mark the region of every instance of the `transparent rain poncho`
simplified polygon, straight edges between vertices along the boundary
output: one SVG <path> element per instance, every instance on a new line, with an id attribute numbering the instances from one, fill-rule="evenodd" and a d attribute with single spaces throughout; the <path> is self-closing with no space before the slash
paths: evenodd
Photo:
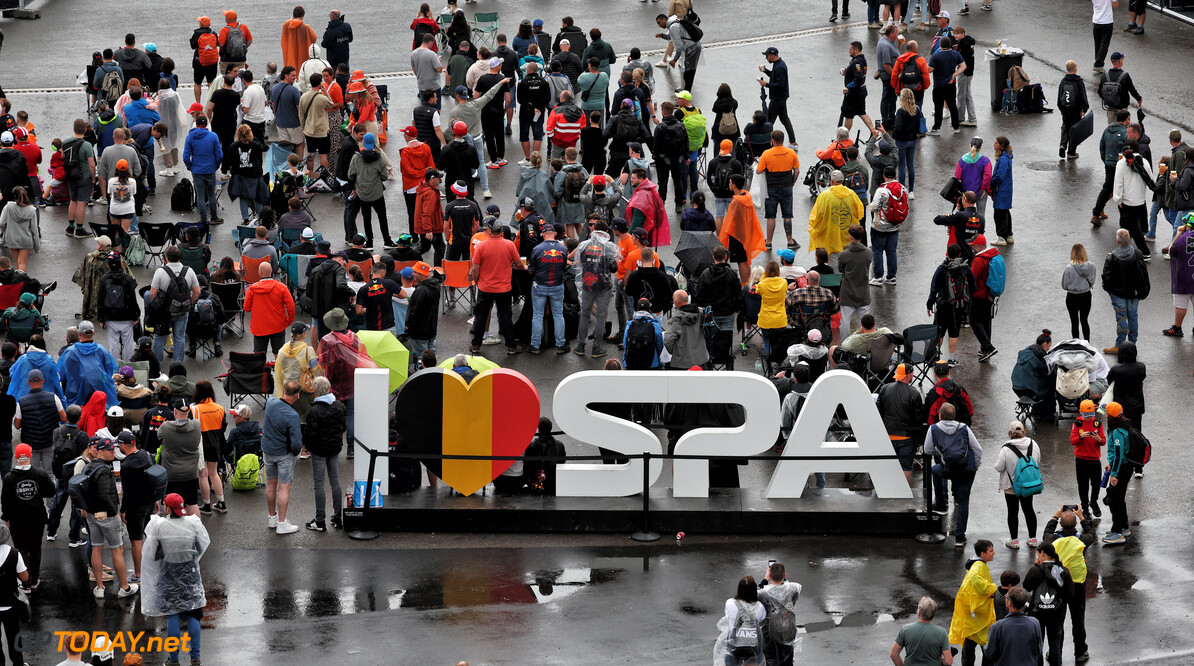
<path id="1" fill-rule="evenodd" d="M 162 518 L 154 515 L 146 529 L 142 560 L 142 613 L 147 616 L 166 616 L 202 608 L 207 604 L 200 573 L 199 560 L 210 544 L 210 537 L 197 516 Z"/>

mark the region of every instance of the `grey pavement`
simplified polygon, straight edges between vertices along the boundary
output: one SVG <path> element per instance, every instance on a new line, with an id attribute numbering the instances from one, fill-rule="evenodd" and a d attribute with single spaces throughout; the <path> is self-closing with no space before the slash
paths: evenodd
<path id="1" fill-rule="evenodd" d="M 967 555 L 949 546 L 922 546 L 910 540 L 810 537 L 761 539 L 692 534 L 678 547 L 670 537 L 655 545 L 633 546 L 621 535 L 385 535 L 370 543 L 351 542 L 339 533 L 277 536 L 266 531 L 263 493 L 229 493 L 230 513 L 206 519 L 214 547 L 203 563 L 210 601 L 203 637 L 209 663 L 275 663 L 281 659 L 349 663 L 594 664 L 598 663 L 708 663 L 721 606 L 742 574 L 760 575 L 767 559 L 781 559 L 805 586 L 799 617 L 808 629 L 798 663 L 883 663 L 897 629 L 926 592 L 948 607 Z M 1104 172 L 1095 154 L 1097 137 L 1081 147 L 1082 159 L 1060 165 L 1055 155 L 1058 115 L 1004 116 L 989 112 L 986 62 L 979 61 L 974 89 L 980 128 L 923 139 L 916 161 L 921 185 L 900 243 L 900 285 L 873 289 L 873 310 L 880 323 L 896 330 L 927 321 L 923 310 L 930 277 L 945 245 L 945 231 L 930 222 L 946 206 L 935 195 L 976 133 L 986 139 L 987 152 L 998 134 L 1008 135 L 1015 150 L 1015 245 L 1006 248 L 1009 285 L 995 323 L 994 343 L 1002 350 L 988 365 L 973 362 L 978 347 L 970 333 L 963 334 L 955 378 L 969 390 L 977 406 L 975 429 L 991 460 L 1014 413 L 1009 378 L 1016 354 L 1048 326 L 1059 340 L 1069 331 L 1060 279 L 1071 243 L 1084 242 L 1096 263 L 1113 244 L 1116 212 L 1100 230 L 1086 222 Z M 1191 572 L 1188 473 L 1194 458 L 1176 434 L 1184 431 L 1174 396 L 1187 394 L 1194 357 L 1189 342 L 1159 335 L 1172 322 L 1167 263 L 1158 257 L 1150 267 L 1154 295 L 1141 305 L 1140 353 L 1149 370 L 1145 424 L 1159 461 L 1127 493 L 1134 540 L 1120 550 L 1092 548 L 1091 568 L 1100 584 L 1088 592 L 1092 663 L 1191 663 Z M 792 67 L 797 98 L 790 104 L 805 168 L 833 133 L 847 42 L 858 38 L 871 56 L 877 34 L 857 24 L 825 30 L 826 7 L 783 1 L 780 12 L 743 12 L 738 2 L 701 6 L 710 41 L 753 40 L 706 50 L 697 78 L 696 103 L 708 108 L 718 83 L 730 81 L 744 110 L 756 108 L 755 65 L 761 64 L 760 36 L 799 33 L 774 41 Z M 50 1 L 40 22 L 6 22 L 5 60 L 18 61 L 0 79 L 5 88 L 70 86 L 93 49 L 118 42 L 128 28 L 105 6 Z M 1028 51 L 1024 69 L 1052 100 L 1064 61 L 1073 57 L 1091 83 L 1090 5 L 997 0 L 995 13 L 974 12 L 962 22 L 984 47 L 1004 38 Z M 1193 67 L 1187 27 L 1154 15 L 1143 38 L 1116 32 L 1111 48 L 1129 52 L 1128 67 L 1143 93 L 1156 155 L 1163 151 L 1168 127 L 1190 128 L 1189 87 Z M 44 586 L 34 597 L 38 629 L 114 629 L 144 625 L 129 603 L 83 601 L 82 552 L 65 547 L 64 535 L 46 549 Z M 498 9 L 509 33 L 523 14 L 548 21 L 571 11 L 583 28 L 599 25 L 617 50 L 655 46 L 653 17 L 660 5 L 630 1 L 578 4 L 540 1 L 511 4 L 484 0 L 466 11 Z M 81 299 L 68 277 L 94 243 L 64 237 L 65 208 L 43 210 L 44 250 L 30 259 L 30 273 L 62 285 L 46 302 L 57 346 Z M 353 66 L 379 73 L 406 69 L 409 17 L 375 6 L 343 9 L 354 26 Z M 1067 425 L 1039 427 L 1046 491 L 1036 504 L 1041 523 L 1058 505 L 1076 500 Z M 221 7 L 134 4 L 130 11 L 143 23 L 171 28 L 135 27 L 139 41 L 155 40 L 165 55 L 181 54 L 199 11 L 218 18 Z M 82 93 L 9 94 L 16 108 L 29 110 L 44 146 L 85 111 Z M 1001 542 L 1007 535 L 994 472 L 986 465 L 975 482 L 969 536 Z M 601 366 L 571 354 L 556 360 L 502 356 L 495 360 L 534 379 L 548 416 L 552 392 L 565 373 Z M 271 1 L 236 8 L 258 38 L 249 62 L 278 57 L 277 34 L 292 5 Z M 468 313 L 457 310 L 440 318 L 440 358 L 465 350 Z M 391 129 L 405 125 L 415 96 L 411 78 L 389 78 Z M 1092 342 L 1099 348 L 1113 344 L 1114 322 L 1106 297 L 1096 292 Z M 291 506 L 296 521 L 312 517 L 310 471 L 299 463 Z M 315 201 L 316 230 L 340 239 L 340 206 L 328 195 Z M 496 202 L 510 215 L 517 172 L 512 166 L 490 174 Z M 992 571 L 1028 568 L 1031 551 L 1009 552 L 1000 545 Z M 406 229 L 403 201 L 393 186 L 387 196 L 393 233 Z M 168 211 L 169 178 L 159 184 L 152 221 L 183 218 Z M 224 369 L 217 360 L 187 362 L 192 381 L 219 375 Z M 796 197 L 796 237 L 807 247 L 808 198 Z M 773 465 L 756 463 L 742 473 L 745 486 L 761 487 Z M 216 229 L 213 257 L 233 252 L 227 223 Z M 309 20 L 321 33 L 328 6 L 308 8 Z M 27 655 L 34 666 L 57 663 L 61 656 Z M 593 446 L 568 440 L 569 453 L 594 453 Z M 394 133 L 386 151 L 394 161 L 402 139 Z M 247 350 L 249 343 L 226 338 L 226 350 Z M 872 84 L 870 108 L 877 111 L 878 89 Z M 77 40 L 75 27 L 84 26 L 89 39 Z M 798 251 L 799 264 L 810 265 L 811 255 Z M 739 367 L 753 368 L 752 354 Z"/>

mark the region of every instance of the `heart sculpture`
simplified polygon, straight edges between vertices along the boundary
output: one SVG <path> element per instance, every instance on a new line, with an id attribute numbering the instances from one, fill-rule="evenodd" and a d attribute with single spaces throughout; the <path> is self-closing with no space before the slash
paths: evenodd
<path id="1" fill-rule="evenodd" d="M 403 386 L 397 398 L 396 421 L 407 450 L 413 453 L 469 455 L 522 455 L 536 433 L 540 412 L 539 395 L 531 381 L 516 371 L 498 368 L 481 373 L 468 385 L 457 372 L 440 368 L 430 368 L 415 374 Z M 464 495 L 470 495 L 488 484 L 513 464 L 514 460 L 491 460 L 426 459 L 421 461 L 446 484 Z"/>

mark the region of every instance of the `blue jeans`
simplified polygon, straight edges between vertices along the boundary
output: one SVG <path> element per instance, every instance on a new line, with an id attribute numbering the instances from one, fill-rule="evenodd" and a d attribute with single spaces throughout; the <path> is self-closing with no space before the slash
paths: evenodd
<path id="1" fill-rule="evenodd" d="M 355 397 L 346 399 L 340 401 L 346 406 L 346 446 L 349 454 L 353 454 L 355 446 Z"/>
<path id="2" fill-rule="evenodd" d="M 540 349 L 543 330 L 543 318 L 546 301 L 550 303 L 553 320 L 556 346 L 562 348 L 566 345 L 562 310 L 564 291 L 564 285 L 546 286 L 537 283 L 532 283 L 532 295 L 533 313 L 531 339 L 531 348 Z"/>
<path id="3" fill-rule="evenodd" d="M 480 185 L 482 190 L 489 190 L 488 168 L 485 166 L 486 162 L 484 152 L 484 141 L 482 136 L 473 137 L 473 142 L 477 153 L 479 162 L 478 175 Z"/>
<path id="4" fill-rule="evenodd" d="M 867 2 L 867 9 L 868 23 L 875 23 L 880 21 L 880 12 L 878 3 L 874 2 Z"/>
<path id="5" fill-rule="evenodd" d="M 699 166 L 699 151 L 690 151 L 689 156 L 689 162 L 687 166 L 689 175 L 690 185 L 688 189 L 689 194 L 694 193 L 698 190 L 700 181 Z"/>
<path id="6" fill-rule="evenodd" d="M 66 482 L 59 481 L 57 491 L 48 517 L 47 528 L 47 534 L 57 534 L 63 512 L 67 507 L 69 500 L 69 496 Z M 82 520 L 77 509 L 72 506 L 69 511 L 69 541 L 78 541 L 81 537 Z"/>
<path id="7" fill-rule="evenodd" d="M 170 326 L 159 326 L 159 330 L 155 329 L 154 352 L 159 361 L 163 360 L 167 333 L 173 331 L 173 359 L 178 362 L 183 362 L 186 339 L 186 330 L 190 312 L 175 316 L 172 316 Z"/>
<path id="8" fill-rule="evenodd" d="M 896 141 L 898 153 L 898 180 L 909 192 L 914 192 L 915 176 L 915 170 L 914 163 L 917 146 L 917 140 L 910 141 Z M 905 167 L 907 170 L 907 179 L 905 179 Z"/>
<path id="9" fill-rule="evenodd" d="M 964 539 L 967 525 L 971 489 L 975 476 L 975 471 L 946 473 L 943 464 L 933 464 L 932 471 L 934 490 L 934 502 L 938 507 L 946 505 L 946 482 L 949 481 L 952 488 L 954 498 L 957 503 L 956 524 L 954 535 L 956 539 Z"/>
<path id="10" fill-rule="evenodd" d="M 392 302 L 392 307 L 394 315 L 394 321 L 395 323 L 393 331 L 396 336 L 404 334 L 407 315 L 409 304 L 405 303 L 400 304 L 396 302 Z"/>
<path id="11" fill-rule="evenodd" d="M 885 269 L 884 260 L 886 255 L 886 274 L 889 279 L 895 279 L 897 272 L 897 259 L 898 231 L 884 232 L 871 228 L 871 241 L 873 256 L 873 277 L 877 279 L 884 277 Z"/>
<path id="12" fill-rule="evenodd" d="M 212 218 L 218 218 L 218 203 L 216 195 L 216 176 L 214 172 L 210 174 L 193 174 L 196 200 L 201 223 L 209 222 L 208 213 L 209 209 Z"/>
<path id="13" fill-rule="evenodd" d="M 187 625 L 187 631 L 189 638 L 189 656 L 192 662 L 200 659 L 200 621 L 191 615 L 183 614 L 172 614 L 167 617 L 167 637 L 181 638 L 181 623 L 184 618 Z M 175 664 L 179 663 L 179 650 L 170 653 L 168 663 Z"/>
<path id="14" fill-rule="evenodd" d="M 263 206 L 255 201 L 251 201 L 247 198 L 243 196 L 239 198 L 239 203 L 242 219 L 242 220 L 246 220 L 250 217 L 249 212 L 251 206 L 254 213 L 260 213 Z"/>
<path id="15" fill-rule="evenodd" d="M 1110 299 L 1114 309 L 1116 322 L 1116 347 L 1122 345 L 1126 340 L 1135 343 L 1137 339 L 1138 329 L 1138 313 L 1139 299 L 1124 299 L 1110 294 Z"/>

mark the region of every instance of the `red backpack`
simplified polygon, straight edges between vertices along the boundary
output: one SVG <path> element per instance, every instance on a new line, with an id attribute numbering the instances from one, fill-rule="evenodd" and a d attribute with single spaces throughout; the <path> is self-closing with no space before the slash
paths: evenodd
<path id="1" fill-rule="evenodd" d="M 887 208 L 885 217 L 887 222 L 892 223 L 901 223 L 906 220 L 909 209 L 907 191 L 903 188 L 901 184 L 895 181 L 892 181 L 881 185 L 890 192 L 888 199 Z"/>

